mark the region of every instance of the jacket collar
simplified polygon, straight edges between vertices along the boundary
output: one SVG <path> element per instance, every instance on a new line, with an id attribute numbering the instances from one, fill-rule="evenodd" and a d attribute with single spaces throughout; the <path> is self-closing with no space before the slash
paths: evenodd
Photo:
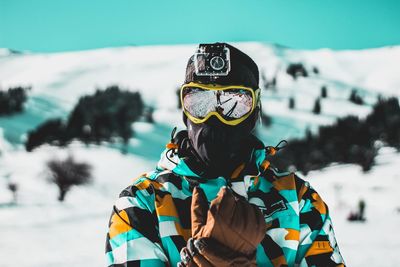
<path id="1" fill-rule="evenodd" d="M 169 149 L 165 149 L 161 154 L 161 156 L 157 166 L 157 169 L 161 171 L 163 170 L 167 170 L 171 171 L 176 174 L 181 176 L 185 176 L 198 179 L 200 178 L 213 179 L 218 177 L 205 177 L 191 168 L 188 163 L 189 158 L 181 158 L 175 153 Z M 263 170 L 265 163 L 266 159 L 266 155 L 265 148 L 260 146 L 256 146 L 258 147 L 253 149 L 250 158 L 248 162 L 244 162 L 238 165 L 230 177 L 223 177 L 226 179 L 237 179 L 242 177 L 246 175 L 257 175 Z M 257 139 L 262 145 L 262 142 Z"/>

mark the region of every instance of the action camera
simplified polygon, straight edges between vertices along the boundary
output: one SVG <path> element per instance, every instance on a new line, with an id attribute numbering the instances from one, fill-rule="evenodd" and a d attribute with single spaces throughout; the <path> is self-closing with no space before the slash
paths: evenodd
<path id="1" fill-rule="evenodd" d="M 197 77 L 198 76 L 227 76 L 230 70 L 230 52 L 229 48 L 224 45 L 226 44 L 200 44 L 197 51 L 194 55 L 194 64 Z"/>

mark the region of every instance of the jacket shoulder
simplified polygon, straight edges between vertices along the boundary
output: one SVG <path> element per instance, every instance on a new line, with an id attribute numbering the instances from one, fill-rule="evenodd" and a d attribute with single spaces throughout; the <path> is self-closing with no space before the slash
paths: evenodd
<path id="1" fill-rule="evenodd" d="M 141 174 L 137 177 L 133 179 L 132 183 L 122 190 L 120 194 L 119 193 L 119 198 L 126 197 L 135 197 L 139 194 L 150 195 L 154 193 L 154 189 L 160 186 L 158 184 L 154 179 L 152 179 L 151 173 L 144 173 L 142 174 Z"/>
<path id="2" fill-rule="evenodd" d="M 297 173 L 278 170 L 278 168 L 270 167 L 264 172 L 263 177 L 270 183 L 271 183 L 274 188 L 279 191 L 285 190 L 296 191 L 297 199 L 300 201 L 307 191 L 311 188 L 309 183 L 298 176 Z"/>
<path id="3" fill-rule="evenodd" d="M 170 183 L 174 184 L 177 188 L 181 188 L 181 177 L 169 170 L 162 171 L 155 171 L 141 174 L 133 180 L 133 182 L 120 193 L 119 197 L 135 197 L 138 193 L 143 195 L 149 195 L 154 194 L 156 190 L 163 191 L 163 187 L 165 183 Z"/>

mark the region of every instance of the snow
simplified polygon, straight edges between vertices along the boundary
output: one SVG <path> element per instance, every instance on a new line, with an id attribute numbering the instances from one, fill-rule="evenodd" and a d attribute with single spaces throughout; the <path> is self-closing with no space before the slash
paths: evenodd
<path id="1" fill-rule="evenodd" d="M 157 46 L 110 48 L 86 51 L 46 54 L 31 53 L 13 54 L 7 49 L 0 49 L 0 91 L 13 86 L 32 86 L 24 113 L 0 118 L 0 243 L 0 267 L 16 266 L 104 266 L 104 241 L 112 205 L 121 190 L 143 172 L 153 170 L 161 152 L 170 138 L 170 133 L 175 126 L 184 130 L 181 111 L 177 109 L 176 90 L 184 80 L 184 70 L 188 59 L 195 49 L 195 45 L 180 45 L 176 46 Z M 284 139 L 303 136 L 306 128 L 314 131 L 321 125 L 331 125 L 337 118 L 351 114 L 363 118 L 369 113 L 379 94 L 400 97 L 400 79 L 398 72 L 400 61 L 400 46 L 356 51 L 334 51 L 326 49 L 310 51 L 295 50 L 261 43 L 239 43 L 235 45 L 247 53 L 257 62 L 262 73 L 270 80 L 276 75 L 277 81 L 277 90 L 263 90 L 262 97 L 263 111 L 272 117 L 272 125 L 268 128 L 259 126 L 257 130 L 266 144 L 275 144 Z M 400 160 L 399 153 L 384 146 L 379 152 L 377 163 L 373 170 L 365 174 L 356 165 L 334 165 L 319 171 L 312 172 L 306 177 L 329 205 L 339 245 L 348 266 L 395 266 L 400 264 L 397 254 L 400 249 L 400 243 L 396 235 L 396 226 L 400 225 L 400 195 L 398 189 L 400 177 L 397 171 Z M 140 91 L 146 104 L 154 107 L 154 124 L 136 122 L 132 125 L 135 136 L 129 141 L 128 154 L 121 154 L 119 145 L 86 146 L 76 142 L 66 148 L 43 146 L 30 153 L 24 151 L 23 142 L 27 132 L 50 117 L 65 117 L 81 96 L 116 83 L 127 90 Z M 76 160 L 88 162 L 93 168 L 93 184 L 72 188 L 63 204 L 57 201 L 57 187 L 48 183 L 45 166 L 47 161 L 54 158 L 63 159 L 72 154 Z M 367 221 L 363 223 L 349 223 L 346 219 L 351 210 L 355 210 L 360 199 L 365 199 Z M 295 80 L 286 73 L 287 64 L 302 62 L 310 75 L 306 78 L 300 77 Z M 328 88 L 328 97 L 321 100 L 322 112 L 318 116 L 311 111 L 323 85 Z M 352 88 L 356 88 L 365 100 L 366 105 L 356 105 L 347 101 Z M 12 193 L 6 188 L 9 181 L 19 184 L 17 205 L 12 203 Z M 288 97 L 294 97 L 296 109 L 288 109 Z M 320 74 L 311 73 L 312 67 L 318 67 Z"/>
<path id="2" fill-rule="evenodd" d="M 4 48 L 0 48 L 0 57 L 6 56 L 10 55 L 10 51 L 9 50 Z"/>
<path id="3" fill-rule="evenodd" d="M 400 64 L 400 46 L 394 46 L 392 47 L 387 47 L 354 51 L 337 51 L 333 52 L 328 49 L 324 49 L 313 51 L 307 51 L 287 50 L 286 57 L 292 61 L 303 61 L 312 66 L 316 66 L 320 71 L 321 76 L 333 82 L 336 81 L 351 86 L 363 88 L 369 91 L 399 96 L 400 83 L 397 70 Z"/>
<path id="4" fill-rule="evenodd" d="M 400 241 L 396 233 L 400 224 L 400 193 L 399 189 L 400 177 L 398 170 L 400 159 L 398 152 L 390 148 L 382 148 L 377 159 L 377 165 L 373 170 L 366 174 L 362 172 L 360 167 L 352 165 L 333 166 L 323 170 L 309 173 L 307 179 L 328 204 L 332 218 L 337 239 L 343 256 L 348 266 L 398 266 L 400 262 L 398 255 L 400 248 Z M 364 200 L 366 204 L 366 215 L 367 221 L 363 223 L 357 222 L 350 223 L 346 219 L 351 211 L 356 211 L 359 200 Z"/>
<path id="5" fill-rule="evenodd" d="M 1 266 L 59 266 L 104 266 L 104 252 L 105 236 L 108 224 L 108 217 L 111 213 L 112 206 L 119 193 L 145 170 L 152 170 L 156 163 L 131 155 L 124 155 L 113 149 L 95 146 L 85 147 L 79 144 L 73 144 L 67 149 L 59 149 L 54 147 L 44 146 L 31 153 L 27 153 L 23 151 L 15 151 L 6 153 L 0 162 L 0 215 L 2 255 L 0 259 Z M 88 162 L 93 168 L 94 181 L 91 185 L 72 188 L 66 197 L 65 203 L 58 203 L 57 198 L 58 191 L 55 185 L 48 183 L 44 163 L 53 158 L 64 159 L 69 155 L 73 155 L 76 160 Z M 13 181 L 19 185 L 17 205 L 11 204 L 12 196 L 6 189 L 4 176 L 11 176 Z"/>
<path id="6" fill-rule="evenodd" d="M 4 139 L 3 129 L 1 127 L 0 130 L 0 154 L 6 152 L 6 151 L 11 149 L 11 145 Z"/>
<path id="7" fill-rule="evenodd" d="M 75 104 L 80 96 L 93 93 L 98 88 L 103 89 L 110 85 L 117 84 L 126 89 L 140 92 L 146 104 L 157 108 L 156 114 L 170 114 L 176 111 L 177 101 L 176 90 L 184 82 L 184 70 L 188 59 L 195 49 L 195 45 L 177 45 L 175 46 L 158 46 L 107 48 L 87 51 L 45 54 L 36 53 L 10 54 L 0 58 L 0 91 L 13 86 L 32 86 L 26 108 L 28 112 L 16 116 L 15 120 L 0 119 L 0 128 L 3 124 L 5 138 L 14 142 L 22 142 L 25 133 L 50 117 L 65 117 Z M 400 46 L 354 51 L 335 51 L 324 49 L 313 51 L 295 50 L 267 44 L 250 42 L 234 44 L 254 58 L 264 76 L 269 80 L 276 76 L 278 90 L 264 90 L 262 94 L 262 102 L 265 112 L 275 118 L 274 123 L 290 126 L 289 132 L 296 133 L 294 137 L 302 137 L 306 128 L 315 129 L 319 125 L 331 124 L 337 117 L 353 114 L 362 117 L 369 113 L 379 94 L 390 96 L 400 96 L 400 80 L 396 71 L 400 63 Z M 286 74 L 287 64 L 302 62 L 309 73 L 309 78 L 300 77 L 296 80 Z M 328 98 L 322 100 L 322 115 L 315 115 L 310 113 L 323 85 L 328 88 Z M 348 98 L 353 87 L 357 89 L 364 99 L 367 105 L 359 106 L 348 102 Z M 157 123 L 182 126 L 179 116 L 177 121 L 167 116 L 159 115 Z M 297 104 L 294 112 L 288 108 L 288 99 L 291 95 Z M 275 143 L 279 139 L 264 132 L 268 143 Z M 312 72 L 312 67 L 317 67 L 321 74 L 317 75 Z"/>

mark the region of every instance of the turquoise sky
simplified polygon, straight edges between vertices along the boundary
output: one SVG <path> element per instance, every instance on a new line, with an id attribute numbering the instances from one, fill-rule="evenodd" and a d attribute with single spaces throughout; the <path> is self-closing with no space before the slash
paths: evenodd
<path id="1" fill-rule="evenodd" d="M 192 43 L 222 41 L 262 41 L 281 44 L 290 47 L 312 49 L 326 47 L 336 49 L 358 49 L 400 44 L 400 0 L 382 0 L 378 1 L 360 0 L 206 0 L 199 1 L 183 0 L 141 0 L 34 0 L 0 0 L 0 46 L 20 50 L 43 51 L 49 52 L 58 51 L 79 50 L 115 46 Z"/>

